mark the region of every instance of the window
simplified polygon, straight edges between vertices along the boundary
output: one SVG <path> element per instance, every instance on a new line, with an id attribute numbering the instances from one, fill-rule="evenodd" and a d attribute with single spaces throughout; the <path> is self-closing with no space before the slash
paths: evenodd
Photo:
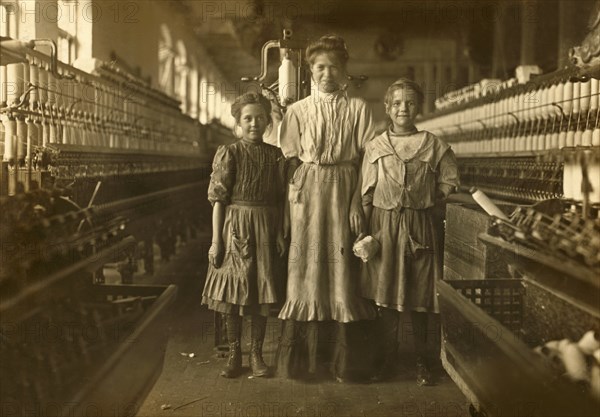
<path id="1" fill-rule="evenodd" d="M 16 32 L 17 18 L 17 13 L 16 4 L 0 4 L 0 36 L 10 37 L 16 40 L 17 36 Z"/>
<path id="2" fill-rule="evenodd" d="M 166 25 L 162 24 L 160 28 L 160 34 L 158 52 L 158 59 L 159 63 L 158 70 L 158 78 L 159 88 L 167 94 L 172 95 L 174 91 L 174 63 L 175 55 L 172 44 L 172 39 L 169 30 Z"/>
<path id="3" fill-rule="evenodd" d="M 199 76 L 199 89 L 200 93 L 199 100 L 199 119 L 201 123 L 206 124 L 209 122 L 208 107 L 208 80 L 205 75 Z"/>
<path id="4" fill-rule="evenodd" d="M 190 60 L 189 83 L 189 107 L 188 112 L 193 118 L 198 119 L 199 115 L 199 77 L 196 60 L 194 56 L 190 56 Z"/>
<path id="5" fill-rule="evenodd" d="M 60 12 L 58 15 L 58 42 L 57 46 L 58 59 L 64 63 L 71 64 L 75 61 L 77 52 L 76 47 L 77 21 L 77 2 L 72 0 L 59 0 L 57 5 Z"/>
<path id="6" fill-rule="evenodd" d="M 217 120 L 216 121 L 220 122 L 221 121 L 222 109 L 222 96 L 220 88 L 216 88 L 214 98 L 214 109 L 213 118 Z"/>
<path id="7" fill-rule="evenodd" d="M 217 84 L 213 80 L 212 74 L 208 80 L 205 87 L 205 94 L 207 106 L 207 122 L 210 123 L 217 117 L 216 113 L 217 97 L 216 99 L 217 93 Z"/>
<path id="8" fill-rule="evenodd" d="M 178 40 L 176 49 L 175 64 L 174 95 L 181 103 L 181 108 L 182 112 L 187 113 L 189 108 L 188 95 L 188 79 L 189 71 L 186 48 L 182 41 Z"/>
<path id="9" fill-rule="evenodd" d="M 71 64 L 75 61 L 76 57 L 76 45 L 74 36 L 73 36 L 61 29 L 59 29 L 59 34 L 57 47 L 58 49 L 58 59 L 64 63 Z"/>

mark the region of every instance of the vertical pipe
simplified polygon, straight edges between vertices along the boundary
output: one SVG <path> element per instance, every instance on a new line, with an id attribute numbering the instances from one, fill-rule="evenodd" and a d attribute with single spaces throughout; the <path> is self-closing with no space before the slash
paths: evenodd
<path id="1" fill-rule="evenodd" d="M 26 156 L 25 160 L 26 172 L 26 179 L 25 186 L 27 191 L 31 190 L 32 172 L 32 145 L 36 138 L 31 136 L 37 136 L 37 132 L 35 131 L 35 127 L 31 118 L 28 118 L 26 125 L 27 130 L 26 149 Z"/>
<path id="2" fill-rule="evenodd" d="M 43 128 L 40 117 L 36 117 L 34 121 L 35 124 L 36 138 L 33 144 L 34 147 L 38 147 L 43 145 Z"/>
<path id="3" fill-rule="evenodd" d="M 16 120 L 16 150 L 18 162 L 18 166 L 24 166 L 26 154 L 26 145 L 28 136 L 27 133 L 27 125 L 23 117 L 17 117 Z"/>
<path id="4" fill-rule="evenodd" d="M 5 65 L 1 65 L 3 66 L 0 66 L 0 107 L 5 107 L 7 104 L 7 96 L 8 94 L 7 89 L 8 83 L 7 68 Z"/>
<path id="5" fill-rule="evenodd" d="M 56 78 L 52 73 L 48 71 L 47 74 L 47 95 L 48 93 L 47 105 L 52 111 L 56 110 L 57 106 L 57 100 L 55 92 L 57 90 L 56 83 Z"/>
<path id="6" fill-rule="evenodd" d="M 573 93 L 572 98 L 573 102 L 572 109 L 573 114 L 577 115 L 580 113 L 581 109 L 581 82 L 574 82 L 573 85 Z"/>
<path id="7" fill-rule="evenodd" d="M 39 101 L 42 108 L 47 108 L 48 102 L 48 94 L 47 90 L 48 86 L 48 74 L 45 63 L 40 63 L 40 66 L 38 70 L 38 82 L 40 87 L 39 94 Z"/>
<path id="8" fill-rule="evenodd" d="M 27 129 L 26 153 L 26 161 L 29 167 L 31 165 L 32 149 L 36 144 L 37 140 L 37 130 L 32 118 L 28 118 L 26 123 Z"/>
<path id="9" fill-rule="evenodd" d="M 8 106 L 13 105 L 18 103 L 20 98 L 23 93 L 23 79 L 24 65 L 21 63 L 14 63 L 6 65 L 7 73 L 7 78 L 6 99 Z"/>
<path id="10" fill-rule="evenodd" d="M 50 142 L 50 126 L 46 119 L 42 119 L 42 145 L 43 147 L 47 147 Z"/>
<path id="11" fill-rule="evenodd" d="M 23 69 L 22 88 L 23 92 L 27 91 L 30 85 L 30 60 L 27 61 L 29 62 L 26 62 L 22 63 Z M 30 95 L 28 94 L 24 99 L 24 103 L 28 108 L 30 99 Z"/>
<path id="12" fill-rule="evenodd" d="M 11 161 L 16 162 L 16 124 L 15 119 L 2 114 L 2 121 L 4 126 L 5 132 L 5 144 L 3 158 L 4 161 Z"/>
<path id="13" fill-rule="evenodd" d="M 39 71 L 39 68 L 33 59 L 32 59 L 30 67 L 30 84 L 34 86 L 39 86 L 39 79 L 38 75 Z M 34 88 L 30 93 L 29 102 L 31 110 L 35 110 L 38 108 L 39 100 L 39 95 L 40 93 L 38 88 Z"/>
<path id="14" fill-rule="evenodd" d="M 599 94 L 600 90 L 599 86 L 600 80 L 596 78 L 592 78 L 590 81 L 590 110 L 593 112 L 599 109 Z"/>

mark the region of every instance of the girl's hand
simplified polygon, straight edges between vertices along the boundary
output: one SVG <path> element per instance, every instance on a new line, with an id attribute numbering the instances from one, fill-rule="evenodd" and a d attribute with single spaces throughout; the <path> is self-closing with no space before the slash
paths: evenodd
<path id="1" fill-rule="evenodd" d="M 220 267 L 223 261 L 224 255 L 224 245 L 222 241 L 213 242 L 210 249 L 208 254 L 209 262 L 213 267 L 218 268 Z"/>
<path id="2" fill-rule="evenodd" d="M 286 252 L 286 243 L 284 237 L 282 233 L 278 233 L 276 239 L 277 251 L 280 257 L 284 256 Z"/>
<path id="3" fill-rule="evenodd" d="M 364 232 L 364 216 L 362 208 L 359 204 L 351 204 L 349 218 L 351 230 L 353 234 L 357 236 Z"/>

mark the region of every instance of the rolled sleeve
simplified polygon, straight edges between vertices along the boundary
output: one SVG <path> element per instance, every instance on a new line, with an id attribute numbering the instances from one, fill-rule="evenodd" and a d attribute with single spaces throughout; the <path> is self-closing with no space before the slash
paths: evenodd
<path id="1" fill-rule="evenodd" d="M 300 156 L 301 148 L 301 131 L 300 122 L 298 116 L 295 112 L 294 107 L 290 106 L 287 110 L 280 126 L 280 147 L 286 159 L 297 158 Z"/>
<path id="2" fill-rule="evenodd" d="M 213 161 L 212 168 L 213 169 L 208 189 L 208 200 L 214 205 L 215 202 L 221 202 L 228 205 L 231 199 L 232 190 L 235 179 L 235 161 L 231 152 L 228 146 L 224 145 L 218 148 Z"/>
<path id="3" fill-rule="evenodd" d="M 367 147 L 366 153 L 363 159 L 362 166 L 362 178 L 361 197 L 363 206 L 373 204 L 373 196 L 375 188 L 377 184 L 377 161 L 370 163 L 369 151 Z"/>
<path id="4" fill-rule="evenodd" d="M 365 102 L 359 113 L 358 117 L 358 121 L 356 130 L 357 134 L 357 140 L 361 153 L 365 151 L 365 145 L 376 136 L 375 128 L 375 124 L 373 119 L 371 107 Z"/>
<path id="5" fill-rule="evenodd" d="M 438 173 L 437 177 L 438 191 L 445 197 L 456 191 L 460 184 L 458 172 L 458 166 L 454 152 L 450 149 L 448 149 L 441 158 L 438 167 Z"/>

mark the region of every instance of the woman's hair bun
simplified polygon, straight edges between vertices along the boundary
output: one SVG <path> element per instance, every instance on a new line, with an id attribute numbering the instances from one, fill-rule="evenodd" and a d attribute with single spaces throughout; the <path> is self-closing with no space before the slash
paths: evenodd
<path id="1" fill-rule="evenodd" d="M 343 38 L 337 35 L 330 34 L 323 36 L 317 40 L 310 43 L 306 49 L 306 58 L 310 64 L 314 63 L 315 56 L 322 53 L 331 53 L 335 54 L 339 61 L 344 65 L 346 64 L 349 58 L 348 50 L 345 42 Z"/>

